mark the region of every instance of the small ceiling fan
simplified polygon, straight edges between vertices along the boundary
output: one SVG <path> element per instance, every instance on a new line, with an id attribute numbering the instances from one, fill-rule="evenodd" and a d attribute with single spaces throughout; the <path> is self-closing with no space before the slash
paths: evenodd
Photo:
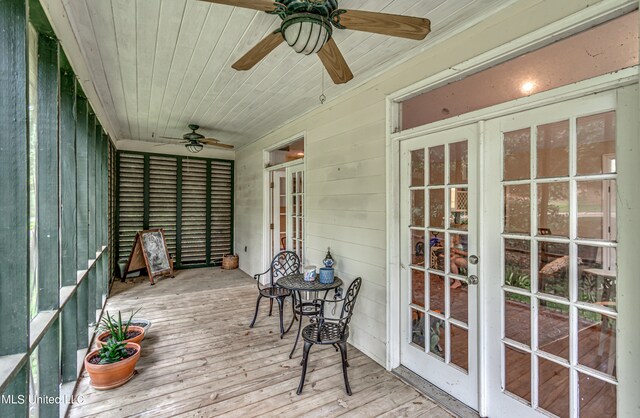
<path id="1" fill-rule="evenodd" d="M 185 145 L 189 151 L 196 153 L 201 151 L 205 145 L 228 149 L 233 149 L 234 145 L 225 144 L 214 138 L 207 138 L 196 132 L 200 127 L 196 124 L 191 124 L 187 126 L 193 131 L 184 134 L 182 138 L 166 137 L 162 136 L 159 138 L 174 140 L 183 140 Z M 157 146 L 169 145 L 167 144 L 158 144 Z"/>
<path id="2" fill-rule="evenodd" d="M 201 0 L 208 2 L 258 10 L 279 16 L 282 20 L 281 26 L 261 41 L 235 63 L 231 66 L 238 71 L 250 70 L 285 40 L 297 53 L 311 54 L 316 52 L 335 84 L 343 84 L 353 79 L 353 74 L 332 37 L 333 28 L 355 30 L 417 40 L 423 40 L 430 31 L 430 20 L 423 18 L 358 10 L 339 9 L 338 0 L 280 0 L 276 2 L 272 0 Z"/>

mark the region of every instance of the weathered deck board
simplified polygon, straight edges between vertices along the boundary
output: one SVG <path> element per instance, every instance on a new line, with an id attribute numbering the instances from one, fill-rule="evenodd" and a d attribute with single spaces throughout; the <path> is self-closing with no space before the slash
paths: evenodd
<path id="1" fill-rule="evenodd" d="M 179 271 L 175 279 L 160 279 L 153 288 L 142 278 L 123 284 L 117 283 L 106 306 L 111 313 L 142 308 L 138 315 L 153 321 L 151 333 L 144 341 L 136 376 L 124 386 L 110 391 L 97 391 L 91 388 L 88 375 L 83 373 L 75 394 L 84 396 L 84 403 L 72 405 L 69 417 L 112 416 L 160 417 L 209 417 L 222 415 L 232 417 L 272 416 L 285 417 L 311 416 L 328 417 L 344 415 L 360 417 L 377 416 L 385 413 L 389 416 L 421 416 L 450 417 L 448 413 L 388 372 L 353 347 L 349 347 L 350 368 L 349 373 L 353 396 L 347 396 L 344 390 L 339 354 L 330 347 L 313 347 L 309 363 L 309 370 L 303 393 L 299 396 L 295 394 L 301 373 L 300 347 L 292 360 L 287 357 L 296 334 L 290 332 L 282 341 L 278 336 L 277 313 L 267 318 L 268 302 L 263 302 L 255 329 L 247 328 L 255 306 L 256 291 L 254 281 L 239 271 L 224 271 L 217 269 Z M 290 308 L 287 304 L 286 319 L 292 318 Z"/>

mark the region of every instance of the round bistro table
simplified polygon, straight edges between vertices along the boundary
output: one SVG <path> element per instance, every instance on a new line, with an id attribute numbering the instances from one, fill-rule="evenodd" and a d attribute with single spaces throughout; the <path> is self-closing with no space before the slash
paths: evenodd
<path id="1" fill-rule="evenodd" d="M 327 284 L 320 283 L 317 279 L 313 281 L 304 281 L 304 275 L 300 273 L 296 273 L 281 278 L 277 280 L 276 285 L 291 291 L 293 298 L 293 308 L 295 316 L 300 315 L 299 324 L 295 342 L 289 358 L 292 358 L 300 336 L 302 320 L 304 316 L 314 317 L 320 314 L 321 302 L 308 301 L 306 302 L 302 299 L 301 292 L 324 292 L 324 300 L 330 290 L 339 288 L 343 285 L 343 281 L 339 278 L 335 277 L 333 283 Z"/>

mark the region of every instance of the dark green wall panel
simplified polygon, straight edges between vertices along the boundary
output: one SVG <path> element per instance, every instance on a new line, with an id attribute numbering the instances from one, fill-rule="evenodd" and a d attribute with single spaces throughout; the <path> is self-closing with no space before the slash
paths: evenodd
<path id="1" fill-rule="evenodd" d="M 90 115 L 88 120 L 87 137 L 87 147 L 88 171 L 87 175 L 88 189 L 88 209 L 89 213 L 88 224 L 88 259 L 96 259 L 95 255 L 97 250 L 96 243 L 95 223 L 96 217 L 95 213 L 96 203 L 96 190 L 95 185 L 96 167 L 95 163 L 96 159 L 95 155 L 96 119 L 94 114 L 93 116 L 91 109 L 89 111 Z"/>
<path id="2" fill-rule="evenodd" d="M 75 382 L 77 375 L 77 352 L 78 348 L 77 323 L 77 293 L 75 293 L 63 308 L 61 318 L 61 333 L 62 337 L 61 344 L 61 377 L 62 383 Z"/>
<path id="3" fill-rule="evenodd" d="M 58 44 L 56 40 L 41 34 L 38 37 L 38 63 L 37 134 L 38 152 L 37 179 L 38 279 L 39 292 L 38 305 L 39 310 L 52 310 L 58 307 L 59 288 L 58 279 L 59 262 L 58 233 L 59 212 L 58 191 L 58 81 L 59 74 L 58 63 Z"/>
<path id="4" fill-rule="evenodd" d="M 49 329 L 41 341 L 38 346 L 39 380 L 39 395 L 49 397 L 54 399 L 60 395 L 60 375 L 59 371 L 60 363 L 60 353 L 59 348 L 60 344 L 59 319 L 57 319 Z M 54 402 L 43 402 L 39 404 L 39 418 L 59 417 L 59 405 Z"/>
<path id="5" fill-rule="evenodd" d="M 118 153 L 117 164 L 117 185 L 118 207 L 117 214 L 118 260 L 124 263 L 129 256 L 136 232 L 143 229 L 164 228 L 171 233 L 166 234 L 169 249 L 175 260 L 175 268 L 220 265 L 224 254 L 233 251 L 233 161 L 124 151 Z"/>
<path id="6" fill-rule="evenodd" d="M 76 185 L 77 213 L 76 223 L 77 233 L 77 270 L 86 270 L 88 266 L 88 197 L 87 167 L 87 137 L 88 123 L 87 100 L 80 96 L 76 96 L 76 177 L 77 181 Z"/>
<path id="7" fill-rule="evenodd" d="M 26 46 L 26 9 L 25 2 L 21 0 L 0 0 L 0 148 L 7 151 L 0 152 L 0 201 L 0 290 L 0 317 L 13 319 L 0 321 L 0 336 L 10 336 L 10 338 L 0 338 L 0 356 L 27 351 L 28 339 L 28 256 L 28 204 L 27 181 L 28 177 L 27 152 L 28 141 L 27 120 L 27 76 L 28 72 Z"/>
<path id="8" fill-rule="evenodd" d="M 28 361 L 22 368 L 18 374 L 9 385 L 2 395 L 14 400 L 14 402 L 0 402 L 0 417 L 28 417 L 29 415 L 28 411 L 29 403 L 27 402 L 19 403 L 19 396 L 26 396 L 28 393 Z"/>
<path id="9" fill-rule="evenodd" d="M 63 72 L 60 79 L 60 120 L 59 124 L 60 140 L 60 183 L 61 205 L 61 282 L 63 286 L 75 285 L 77 280 L 76 215 L 76 140 L 74 107 L 75 103 L 75 78 L 72 72 Z"/>

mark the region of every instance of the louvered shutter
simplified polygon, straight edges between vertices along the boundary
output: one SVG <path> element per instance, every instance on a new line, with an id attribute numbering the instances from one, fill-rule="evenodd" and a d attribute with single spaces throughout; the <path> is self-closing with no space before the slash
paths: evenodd
<path id="1" fill-rule="evenodd" d="M 119 176 L 118 203 L 118 260 L 124 260 L 128 259 L 137 232 L 143 229 L 144 215 L 144 158 L 142 155 L 121 153 L 119 157 L 118 178 Z"/>
<path id="2" fill-rule="evenodd" d="M 207 160 L 191 159 L 185 158 L 182 162 L 182 185 L 181 234 L 180 238 L 181 244 L 181 264 L 202 264 L 206 263 L 206 252 L 207 198 Z"/>
<path id="3" fill-rule="evenodd" d="M 153 156 L 149 156 L 149 228 L 163 228 L 168 249 L 172 255 L 176 255 L 176 250 L 177 180 L 177 160 L 175 157 Z"/>
<path id="4" fill-rule="evenodd" d="M 223 255 L 231 253 L 232 237 L 232 163 L 225 161 L 211 161 L 211 235 L 210 239 L 211 253 L 211 262 L 215 264 L 221 264 Z"/>

